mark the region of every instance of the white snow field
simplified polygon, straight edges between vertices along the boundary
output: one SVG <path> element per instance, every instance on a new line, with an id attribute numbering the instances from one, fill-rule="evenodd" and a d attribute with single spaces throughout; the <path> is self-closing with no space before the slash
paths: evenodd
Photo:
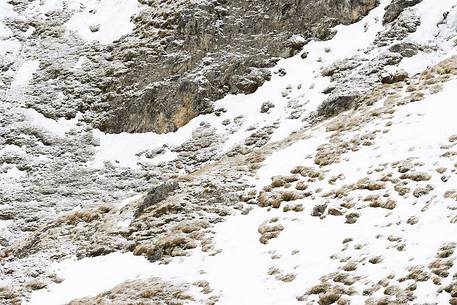
<path id="1" fill-rule="evenodd" d="M 33 78 L 33 74 L 38 70 L 39 66 L 39 61 L 35 60 L 31 61 L 24 62 L 18 70 L 16 75 L 11 85 L 12 88 L 22 86 L 28 85 L 29 81 Z"/>
<path id="2" fill-rule="evenodd" d="M 84 7 L 84 9 L 80 10 L 67 22 L 66 26 L 69 31 L 74 31 L 82 38 L 88 41 L 96 40 L 103 44 L 108 44 L 118 39 L 122 36 L 129 33 L 133 30 L 134 26 L 131 22 L 131 18 L 140 11 L 140 2 L 133 0 L 94 0 L 88 1 L 72 0 L 71 5 L 75 7 Z"/>

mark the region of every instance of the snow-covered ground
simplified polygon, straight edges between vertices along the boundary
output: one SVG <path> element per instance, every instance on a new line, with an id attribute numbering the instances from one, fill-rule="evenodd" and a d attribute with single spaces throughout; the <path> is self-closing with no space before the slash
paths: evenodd
<path id="1" fill-rule="evenodd" d="M 131 18 L 140 11 L 140 2 L 133 0 L 103 0 L 85 1 L 71 0 L 71 5 L 75 7 L 85 7 L 78 11 L 66 24 L 67 30 L 75 32 L 84 39 L 89 41 L 96 40 L 103 44 L 110 43 L 124 35 L 129 33 L 133 30 L 134 26 L 131 22 Z M 51 3 L 56 1 L 47 1 Z"/>
<path id="2" fill-rule="evenodd" d="M 357 283 L 358 288 L 379 281 L 393 273 L 400 277 L 407 274 L 407 267 L 413 265 L 427 265 L 441 245 L 453 241 L 456 232 L 454 224 L 449 223 L 447 206 L 439 199 L 434 200 L 428 210 L 424 212 L 424 201 L 414 203 L 395 196 L 399 203 L 392 214 L 382 209 L 365 209 L 358 223 L 348 226 L 342 217 L 328 217 L 324 219 L 311 216 L 313 206 L 309 199 L 302 199 L 294 202 L 306 206 L 300 213 L 285 213 L 279 209 L 268 210 L 257 207 L 247 215 L 232 216 L 214 228 L 217 248 L 221 250 L 220 254 L 212 257 L 194 250 L 189 257 L 173 260 L 170 264 L 149 263 L 144 257 L 136 257 L 129 253 L 115 253 L 103 257 L 87 258 L 80 261 L 66 261 L 53 266 L 65 281 L 34 293 L 29 304 L 63 304 L 75 298 L 96 295 L 124 281 L 158 276 L 168 281 L 187 282 L 205 280 L 211 283 L 211 287 L 221 295 L 219 304 L 300 304 L 295 297 L 304 293 L 304 288 L 317 284 L 322 276 L 335 271 L 335 261 L 330 257 L 339 252 L 344 238 L 352 238 L 356 244 L 363 245 L 362 249 L 350 248 L 345 252 L 346 256 L 381 256 L 383 260 L 381 264 L 360 263 L 356 272 L 363 277 L 365 283 Z M 453 122 L 457 114 L 456 96 L 457 80 L 447 83 L 442 92 L 415 103 L 399 108 L 391 120 L 394 126 L 389 133 L 381 135 L 374 145 L 353 153 L 343 162 L 332 165 L 327 169 L 327 176 L 342 173 L 346 176 L 344 183 L 355 182 L 363 177 L 373 165 L 395 162 L 400 157 L 412 157 L 427 164 L 422 170 L 431 172 L 442 151 L 440 147 L 457 131 Z M 313 166 L 312 159 L 304 160 L 303 156 L 316 150 L 314 142 L 327 135 L 325 131 L 315 130 L 320 136 L 306 139 L 275 153 L 265 161 L 260 176 L 285 174 L 296 165 Z M 285 228 L 279 236 L 266 245 L 260 245 L 257 229 L 262 222 L 275 216 Z M 446 299 L 443 295 L 437 296 L 433 286 L 426 283 L 420 283 L 418 289 L 421 302 L 432 302 Z M 398 252 L 395 248 L 387 250 L 385 240 L 376 236 L 400 236 L 406 243 L 406 251 Z M 457 179 L 455 175 L 445 184 L 435 177 L 430 183 L 434 185 L 436 194 L 444 194 L 447 186 L 455 185 Z M 296 277 L 291 283 L 285 283 L 267 274 L 272 267 Z M 420 215 L 419 225 L 411 226 L 404 221 L 412 215 Z M 368 131 L 378 127 L 380 118 L 363 127 Z M 367 297 L 355 296 L 353 300 L 354 304 L 362 304 Z M 326 190 L 330 186 L 323 180 L 318 186 Z M 408 286 L 413 281 L 407 281 L 401 285 Z M 263 178 L 258 183 L 267 184 Z M 399 222 L 391 227 L 391 222 Z M 203 275 L 198 270 L 206 271 Z"/>
<path id="3" fill-rule="evenodd" d="M 20 68 L 18 70 L 15 78 L 11 85 L 12 88 L 20 86 L 24 86 L 28 84 L 31 79 L 33 78 L 33 74 L 36 72 L 39 67 L 39 61 L 35 60 L 31 61 L 28 61 L 22 64 Z"/>

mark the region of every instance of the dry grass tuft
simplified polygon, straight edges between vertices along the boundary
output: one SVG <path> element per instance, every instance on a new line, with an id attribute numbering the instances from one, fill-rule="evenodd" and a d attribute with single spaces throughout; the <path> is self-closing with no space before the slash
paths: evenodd
<path id="1" fill-rule="evenodd" d="M 26 283 L 25 287 L 28 289 L 33 290 L 39 290 L 45 288 L 47 285 L 43 282 L 40 281 L 36 279 L 34 279 L 27 283 Z"/>
<path id="2" fill-rule="evenodd" d="M 271 187 L 273 188 L 277 188 L 282 187 L 286 184 L 286 181 L 282 178 L 284 177 L 277 176 L 276 177 L 272 177 Z"/>
<path id="3" fill-rule="evenodd" d="M 283 212 L 293 211 L 296 212 L 301 212 L 305 209 L 304 208 L 302 204 L 297 204 L 293 205 L 287 204 L 289 205 L 285 205 L 283 209 Z"/>
<path id="4" fill-rule="evenodd" d="M 83 211 L 77 211 L 64 216 L 58 219 L 57 222 L 59 225 L 63 224 L 74 225 L 80 222 L 84 222 L 89 223 L 95 220 L 100 219 L 100 216 L 97 211 L 93 210 L 87 210 Z"/>
<path id="5" fill-rule="evenodd" d="M 422 172 L 407 172 L 409 173 L 402 174 L 400 177 L 400 179 L 404 180 L 406 179 L 418 182 L 423 181 L 427 181 L 431 180 L 432 176 L 430 174 Z"/>
<path id="6" fill-rule="evenodd" d="M 385 184 L 381 182 L 377 181 L 372 181 L 368 177 L 358 180 L 354 186 L 354 189 L 358 189 L 360 190 L 365 189 L 370 191 L 374 191 L 383 189 L 385 188 Z"/>
<path id="7" fill-rule="evenodd" d="M 445 192 L 444 197 L 446 199 L 453 199 L 457 201 L 457 190 L 453 189 L 451 190 L 449 190 Z"/>
<path id="8" fill-rule="evenodd" d="M 105 304 L 134 304 L 138 305 L 143 304 L 167 304 L 180 305 L 189 303 L 191 301 L 195 301 L 192 296 L 185 292 L 191 287 L 187 284 L 180 286 L 175 286 L 171 283 L 163 282 L 159 279 L 153 279 L 130 281 L 119 285 L 106 292 L 104 292 L 94 297 L 89 297 L 72 301 L 67 305 L 82 305 Z"/>
<path id="9" fill-rule="evenodd" d="M 308 186 L 304 181 L 300 181 L 296 183 L 295 188 L 297 190 L 301 190 L 299 191 L 305 190 L 309 187 Z"/>
<path id="10" fill-rule="evenodd" d="M 299 193 L 295 191 L 283 191 L 285 192 L 281 192 L 281 200 L 287 202 L 296 200 L 301 199 L 304 197 Z"/>
<path id="11" fill-rule="evenodd" d="M 296 279 L 296 274 L 290 273 L 286 274 L 281 274 L 277 276 L 276 277 L 277 280 L 287 283 L 291 282 Z"/>
<path id="12" fill-rule="evenodd" d="M 260 243 L 265 244 L 267 244 L 270 240 L 275 238 L 279 236 L 280 232 L 285 229 L 284 228 L 281 224 L 277 223 L 277 218 L 273 218 L 268 221 L 263 222 L 260 226 L 259 225 L 258 232 L 262 235 L 259 239 Z"/>

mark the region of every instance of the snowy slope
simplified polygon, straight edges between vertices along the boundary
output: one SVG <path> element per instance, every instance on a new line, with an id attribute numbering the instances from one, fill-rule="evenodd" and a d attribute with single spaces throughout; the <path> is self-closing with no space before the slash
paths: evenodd
<path id="1" fill-rule="evenodd" d="M 195 185 L 184 185 L 189 181 L 223 181 L 215 187 L 231 186 L 230 173 L 236 176 L 247 199 L 240 199 L 240 208 L 228 206 L 231 212 L 214 220 L 209 209 L 190 213 L 200 221 L 211 219 L 202 236 L 195 235 L 198 246 L 186 248 L 184 253 L 153 261 L 146 250 L 137 256 L 130 245 L 80 259 L 77 244 L 85 242 L 85 228 L 96 222 L 96 239 L 108 236 L 123 246 L 128 232 L 138 221 L 133 214 L 144 193 L 123 201 L 107 200 L 111 210 L 93 219 L 63 225 L 65 219 L 77 214 L 82 220 L 93 207 L 80 204 L 54 213 L 57 220 L 40 232 L 39 238 L 50 243 L 45 249 L 26 258 L 9 258 L 7 267 L 1 269 L 0 289 L 30 280 L 29 270 L 41 270 L 33 278 L 45 277 L 48 281 L 40 289 L 26 288 L 21 296 L 21 305 L 58 305 L 84 298 L 71 304 L 96 304 L 108 293 L 122 292 L 134 301 L 138 294 L 121 287 L 128 280 L 145 284 L 152 278 L 182 286 L 189 295 L 184 304 L 253 305 L 336 304 L 457 304 L 456 236 L 457 210 L 457 52 L 457 4 L 455 0 L 425 0 L 403 12 L 403 18 L 419 18 L 421 22 L 413 33 L 384 40 L 395 25 L 381 23 L 385 9 L 392 1 L 381 0 L 379 6 L 356 24 L 335 27 L 337 34 L 329 41 L 312 41 L 305 45 L 301 54 L 282 60 L 272 69 L 274 77 L 251 95 L 228 95 L 215 103 L 216 113 L 199 116 L 172 134 L 106 134 L 85 125 L 79 118 L 52 120 L 27 107 L 25 103 L 5 99 L 0 106 L 21 117 L 21 128 L 33 130 L 51 143 L 63 143 L 59 157 L 76 140 L 90 138 L 88 158 L 68 150 L 68 155 L 97 177 L 115 175 L 109 168 L 118 168 L 119 180 L 130 179 L 133 186 L 149 174 L 144 168 L 167 171 L 170 164 L 181 161 L 183 148 L 175 149 L 193 140 L 202 125 L 212 129 L 219 141 L 215 158 L 192 167 L 172 167 L 171 177 L 182 183 L 183 198 L 206 192 Z M 130 18 L 141 10 L 136 1 L 86 1 L 73 1 L 65 1 L 75 12 L 66 25 L 67 35 L 77 35 L 89 42 L 94 40 L 107 44 L 132 31 Z M 361 95 L 358 106 L 328 119 L 315 119 L 320 106 L 329 98 L 328 88 L 333 87 Z M 20 58 L 7 89 L 0 85 L 0 96 L 14 96 L 29 85 L 40 66 L 39 59 Z M 15 14 L 6 1 L 0 1 L 0 54 L 14 55 L 19 43 L 12 38 L 2 20 Z M 0 187 L 17 190 L 28 175 L 16 165 L 0 165 Z M 404 41 L 417 45 L 417 53 L 392 64 L 383 63 L 391 47 Z M 1 144 L 0 156 L 19 159 L 34 153 L 27 147 Z M 14 236 L 12 221 L 0 219 L 0 229 L 5 233 L 2 238 L 18 238 L 11 251 L 28 243 L 27 236 Z M 270 128 L 270 132 L 262 144 L 244 151 L 252 134 Z M 40 13 L 60 7 L 52 1 L 42 1 L 29 8 L 29 13 Z M 399 82 L 381 83 L 379 77 L 387 73 L 394 74 L 406 70 L 408 78 Z M 30 159 L 37 164 L 47 157 L 59 164 L 66 163 L 43 148 Z M 338 67 L 341 75 L 324 76 L 325 68 Z M 129 198 L 128 186 L 121 186 L 118 199 Z M 163 148 L 163 152 L 150 159 L 145 152 Z M 21 271 L 16 278 L 5 271 L 14 267 Z M 120 183 L 116 181 L 104 186 L 109 190 Z M 87 24 L 101 27 L 92 33 Z M 356 62 L 347 72 L 344 67 L 349 62 Z M 374 65 L 376 73 L 364 75 Z M 269 111 L 259 111 L 269 101 Z M 159 295 L 157 303 L 169 302 Z M 125 304 L 114 300 L 105 304 Z M 131 178 L 137 172 L 140 180 Z M 67 238 L 75 239 L 66 246 Z M 209 251 L 202 248 L 210 243 Z"/>

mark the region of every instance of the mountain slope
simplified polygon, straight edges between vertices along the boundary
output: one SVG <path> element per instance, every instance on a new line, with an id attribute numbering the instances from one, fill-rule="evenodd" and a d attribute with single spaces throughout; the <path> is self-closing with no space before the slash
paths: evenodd
<path id="1" fill-rule="evenodd" d="M 453 121 L 457 116 L 457 2 L 449 0 L 395 1 L 383 0 L 362 19 L 352 24 L 336 26 L 331 39 L 304 41 L 298 35 L 289 38 L 306 44 L 295 56 L 280 60 L 269 71 L 272 77 L 251 94 L 228 95 L 213 103 L 214 112 L 198 116 L 173 133 L 108 134 L 90 126 L 81 113 L 56 120 L 43 116 L 41 106 L 29 98 L 39 85 L 42 69 L 11 34 L 10 18 L 20 18 L 29 11 L 13 10 L 10 4 L 0 2 L 0 33 L 5 36 L 0 45 L 4 60 L 12 62 L 2 74 L 1 100 L 0 235 L 0 303 L 11 304 L 370 304 L 455 304 L 457 300 L 455 237 L 457 218 L 457 128 Z M 57 57 L 66 46 L 49 37 L 47 55 Z M 96 13 L 107 17 L 117 6 L 105 9 L 101 1 Z M 83 59 L 72 68 L 90 73 Z M 34 2 L 33 13 L 52 2 Z M 125 26 L 110 34 L 126 35 Z M 125 16 L 142 11 L 134 6 Z M 70 18 L 76 25 L 79 14 Z M 59 86 L 49 91 L 59 94 Z M 92 35 L 86 31 L 77 35 Z"/>

